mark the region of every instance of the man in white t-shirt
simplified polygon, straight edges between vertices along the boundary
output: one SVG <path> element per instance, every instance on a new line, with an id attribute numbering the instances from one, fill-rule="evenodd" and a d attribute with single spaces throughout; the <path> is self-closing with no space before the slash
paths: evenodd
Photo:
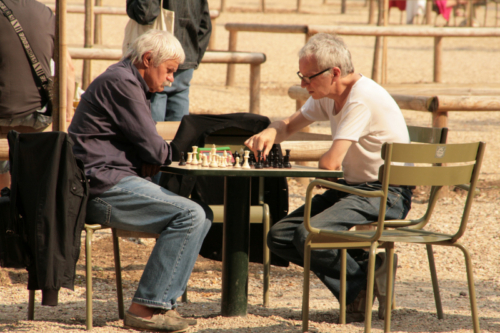
<path id="1" fill-rule="evenodd" d="M 344 171 L 344 179 L 335 181 L 350 186 L 366 190 L 377 190 L 381 188 L 378 178 L 378 169 L 382 163 L 381 150 L 383 142 L 410 142 L 407 127 L 400 109 L 388 92 L 372 80 L 354 72 L 350 53 L 340 37 L 327 34 L 317 34 L 311 38 L 299 53 L 299 76 L 302 87 L 307 89 L 311 96 L 301 109 L 285 120 L 273 122 L 267 129 L 247 140 L 245 144 L 254 151 L 263 150 L 266 157 L 274 143 L 280 143 L 294 133 L 316 121 L 330 121 L 333 144 L 319 160 L 319 168 Z M 334 190 L 329 190 L 312 198 L 312 227 L 335 230 L 347 230 L 357 225 L 367 224 L 378 220 L 380 198 L 365 198 Z M 300 207 L 272 227 L 269 233 L 267 243 L 272 252 L 285 259 L 302 266 L 304 243 L 308 234 L 303 225 L 304 207 Z M 348 250 L 347 261 L 347 322 L 364 321 L 366 288 L 367 251 L 360 250 Z M 340 287 L 340 259 L 338 250 L 313 250 L 311 257 L 311 268 L 338 299 Z M 411 189 L 404 186 L 390 186 L 386 215 L 386 219 L 403 219 L 411 207 Z M 384 253 L 379 253 L 376 264 L 375 293 L 379 300 L 379 318 L 384 318 L 386 262 Z"/>

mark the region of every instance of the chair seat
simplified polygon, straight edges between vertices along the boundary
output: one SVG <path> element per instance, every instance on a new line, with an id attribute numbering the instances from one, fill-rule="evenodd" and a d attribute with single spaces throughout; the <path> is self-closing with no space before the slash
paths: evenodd
<path id="1" fill-rule="evenodd" d="M 452 235 L 445 234 L 427 231 L 425 230 L 420 230 L 404 228 L 397 229 L 385 230 L 379 240 L 381 242 L 392 242 L 415 243 L 437 243 L 450 241 L 452 239 Z M 313 238 L 313 243 L 323 243 L 327 241 L 331 242 L 332 241 L 338 242 L 347 241 L 352 242 L 354 238 L 352 237 L 359 237 L 361 243 L 365 239 L 367 243 L 374 235 L 377 230 L 358 230 L 354 231 L 337 231 L 333 234 L 321 233 L 321 236 Z M 345 235 L 345 238 L 341 237 Z"/>

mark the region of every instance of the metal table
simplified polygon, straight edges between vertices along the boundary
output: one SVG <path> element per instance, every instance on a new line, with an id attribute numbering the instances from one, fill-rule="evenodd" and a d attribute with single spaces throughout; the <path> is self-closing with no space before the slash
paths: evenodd
<path id="1" fill-rule="evenodd" d="M 179 166 L 177 161 L 168 166 L 162 166 L 160 171 L 179 175 L 202 176 L 224 176 L 224 215 L 223 238 L 222 286 L 221 315 L 226 316 L 246 316 L 247 312 L 248 277 L 248 263 L 250 220 L 251 177 L 309 177 L 326 178 L 343 177 L 343 172 L 319 169 L 314 167 L 294 165 L 291 169 L 281 168 L 252 169 L 220 168 L 208 168 L 185 166 Z"/>

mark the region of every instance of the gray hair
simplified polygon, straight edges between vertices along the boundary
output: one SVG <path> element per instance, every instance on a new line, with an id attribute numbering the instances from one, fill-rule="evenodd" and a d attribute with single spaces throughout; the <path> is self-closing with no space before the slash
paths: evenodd
<path id="1" fill-rule="evenodd" d="M 180 43 L 176 37 L 169 32 L 165 31 L 151 29 L 134 40 L 131 45 L 121 59 L 130 59 L 132 63 L 141 62 L 144 54 L 148 52 L 151 52 L 152 59 L 154 67 L 157 67 L 164 62 L 170 60 L 176 60 L 180 63 L 183 63 L 185 59 L 185 53 Z"/>
<path id="2" fill-rule="evenodd" d="M 354 73 L 354 68 L 351 59 L 351 55 L 344 42 L 341 38 L 335 35 L 324 33 L 320 33 L 311 37 L 299 52 L 299 60 L 310 56 L 314 56 L 316 60 L 317 64 L 320 69 L 324 69 L 334 67 L 340 68 L 342 78 L 348 74 Z"/>

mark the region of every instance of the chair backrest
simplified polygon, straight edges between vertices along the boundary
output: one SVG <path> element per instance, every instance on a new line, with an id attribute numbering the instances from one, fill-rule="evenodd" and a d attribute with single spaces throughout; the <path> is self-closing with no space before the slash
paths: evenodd
<path id="1" fill-rule="evenodd" d="M 446 143 L 447 138 L 448 128 L 426 127 L 407 125 L 408 130 L 410 139 L 411 142 L 426 143 Z"/>
<path id="2" fill-rule="evenodd" d="M 385 162 L 379 171 L 379 178 L 385 189 L 390 184 L 404 185 L 408 186 L 427 185 L 439 187 L 444 186 L 470 184 L 461 225 L 455 236 L 457 240 L 464 232 L 474 193 L 484 153 L 485 142 L 456 144 L 413 144 L 385 143 L 381 152 Z M 426 219 L 413 227 L 422 228 L 429 221 Z M 436 200 L 430 204 L 434 205 Z"/>

